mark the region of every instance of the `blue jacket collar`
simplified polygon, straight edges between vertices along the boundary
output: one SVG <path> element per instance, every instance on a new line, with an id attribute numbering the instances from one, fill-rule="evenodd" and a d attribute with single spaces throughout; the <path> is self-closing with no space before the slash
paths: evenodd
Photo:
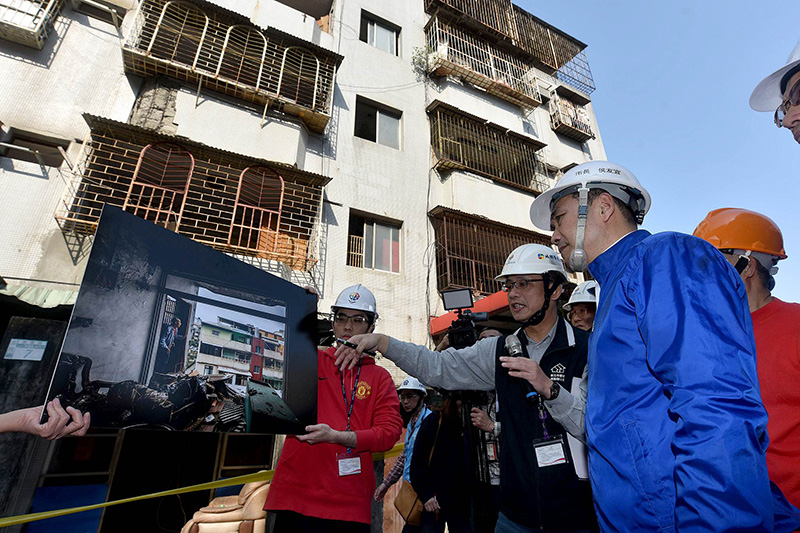
<path id="1" fill-rule="evenodd" d="M 602 288 L 603 284 L 609 277 L 624 261 L 630 250 L 643 240 L 651 235 L 647 230 L 638 230 L 628 234 L 599 256 L 588 265 L 589 272 Z"/>

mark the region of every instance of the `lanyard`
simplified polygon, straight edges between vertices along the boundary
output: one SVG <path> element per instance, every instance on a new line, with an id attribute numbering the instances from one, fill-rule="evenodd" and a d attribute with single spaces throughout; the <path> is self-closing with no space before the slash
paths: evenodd
<path id="1" fill-rule="evenodd" d="M 408 438 L 408 442 L 413 442 L 415 432 L 419 429 L 423 413 L 426 409 L 425 405 L 423 404 L 415 419 L 414 418 L 414 423 L 411 429 L 410 435 Z M 421 404 L 423 401 L 421 398 L 420 400 Z"/>
<path id="2" fill-rule="evenodd" d="M 343 373 L 340 372 L 340 378 L 342 390 L 342 393 L 347 413 L 347 423 L 345 431 L 350 431 L 350 424 L 352 412 L 354 407 L 362 364 L 362 360 L 359 358 L 358 368 L 352 393 L 351 399 L 348 406 L 348 402 L 344 382 Z M 347 448 L 347 453 L 350 454 L 350 447 Z"/>

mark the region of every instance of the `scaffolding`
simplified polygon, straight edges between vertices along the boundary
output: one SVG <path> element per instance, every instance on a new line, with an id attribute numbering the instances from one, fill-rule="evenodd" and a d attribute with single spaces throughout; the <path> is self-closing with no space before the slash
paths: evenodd
<path id="1" fill-rule="evenodd" d="M 299 117 L 314 132 L 323 133 L 330 118 L 334 75 L 342 59 L 339 55 L 272 28 L 261 29 L 251 24 L 244 18 L 215 6 L 197 1 L 179 0 L 143 0 L 130 36 L 122 48 L 126 71 L 145 77 L 165 75 L 196 85 L 199 89 L 210 89 L 263 107 L 265 115 L 268 107 Z"/>
<path id="2" fill-rule="evenodd" d="M 586 45 L 528 12 L 512 4 L 511 0 L 425 0 L 426 12 L 433 16 L 445 16 L 470 33 L 533 64 L 547 74 L 554 75 L 560 74 L 560 79 L 589 94 L 594 90 L 594 84 L 585 54 L 576 60 L 576 57 L 584 51 Z"/>
<path id="3" fill-rule="evenodd" d="M 533 65 L 525 62 L 500 49 L 488 42 L 467 32 L 439 17 L 433 16 L 425 28 L 428 49 L 433 53 L 433 59 L 428 68 L 436 76 L 457 76 L 491 94 L 527 109 L 535 108 L 542 103 Z"/>
<path id="4" fill-rule="evenodd" d="M 547 187 L 547 176 L 542 174 L 544 168 L 538 152 L 547 145 L 528 136 L 516 133 L 468 114 L 456 108 L 437 100 L 428 107 L 431 130 L 431 140 L 436 161 L 434 168 L 441 170 L 457 169 L 470 171 L 487 177 L 497 182 L 529 192 L 538 193 L 543 192 Z"/>
<path id="5" fill-rule="evenodd" d="M 29 47 L 41 50 L 44 46 L 48 36 L 53 29 L 55 21 L 64 5 L 65 0 L 0 0 L 0 38 L 19 43 Z"/>
<path id="6" fill-rule="evenodd" d="M 279 163 L 262 161 L 131 125 L 85 115 L 91 129 L 83 148 L 83 160 L 76 165 L 67 194 L 55 216 L 62 232 L 69 236 L 84 236 L 94 234 L 104 204 L 116 206 L 197 241 L 228 253 L 260 260 L 281 262 L 293 270 L 310 271 L 317 262 L 311 240 L 319 223 L 322 189 L 329 179 Z"/>
<path id="7" fill-rule="evenodd" d="M 430 211 L 429 215 L 435 232 L 437 272 L 437 285 L 439 291 L 456 288 L 471 288 L 484 295 L 492 294 L 502 289 L 501 283 L 493 278 L 501 271 L 507 257 L 518 246 L 528 243 L 537 243 L 549 246 L 549 237 L 541 234 L 516 227 L 499 223 L 486 218 L 439 206 Z"/>

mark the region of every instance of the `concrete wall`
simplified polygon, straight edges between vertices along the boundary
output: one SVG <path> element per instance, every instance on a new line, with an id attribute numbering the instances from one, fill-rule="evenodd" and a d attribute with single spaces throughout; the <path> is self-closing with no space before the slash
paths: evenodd
<path id="1" fill-rule="evenodd" d="M 342 288 L 360 282 L 374 292 L 381 317 L 376 330 L 401 338 L 425 342 L 427 338 L 426 283 L 428 268 L 424 255 L 429 240 L 427 216 L 430 151 L 427 116 L 425 112 L 426 88 L 413 70 L 410 61 L 415 47 L 424 43 L 423 27 L 426 20 L 422 2 L 373 2 L 358 0 L 339 4 L 334 36 L 340 46 L 339 51 L 345 58 L 338 72 L 332 120 L 339 130 L 331 134 L 329 153 L 336 155 L 327 166 L 333 181 L 326 187 L 327 199 L 343 205 L 330 205 L 326 212 L 328 225 L 327 260 L 323 297 L 319 309 L 327 312 Z M 400 273 L 394 273 L 346 266 L 348 223 L 351 209 L 402 222 Z M 357 95 L 402 112 L 401 125 L 401 146 L 399 150 L 368 141 L 354 136 L 356 99 Z M 394 56 L 359 40 L 358 30 L 363 9 L 400 27 L 399 56 Z"/>
<path id="2" fill-rule="evenodd" d="M 41 51 L 0 39 L 0 118 L 4 126 L 73 142 L 68 152 L 73 159 L 79 154 L 79 143 L 89 131 L 81 113 L 89 113 L 126 121 L 140 83 L 124 75 L 119 38 L 114 26 L 74 11 L 67 5 Z M 47 280 L 72 284 L 80 282 L 85 264 L 79 254 L 71 254 L 53 216 L 71 177 L 67 163 L 59 169 L 0 157 L 0 240 L 4 245 L 0 260 L 0 274 L 12 277 Z M 124 27 L 133 19 L 130 12 L 125 20 Z M 53 288 L 53 283 L 41 286 Z"/>

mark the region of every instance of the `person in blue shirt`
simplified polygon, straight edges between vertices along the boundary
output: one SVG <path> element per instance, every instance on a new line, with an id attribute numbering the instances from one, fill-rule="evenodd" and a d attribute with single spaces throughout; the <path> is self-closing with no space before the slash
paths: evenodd
<path id="1" fill-rule="evenodd" d="M 706 242 L 691 236 L 670 232 L 655 234 L 637 229 L 651 205 L 650 195 L 628 169 L 606 161 L 594 161 L 575 166 L 551 189 L 536 198 L 530 210 L 534 226 L 553 231 L 552 241 L 574 272 L 587 268 L 599 285 L 599 301 L 588 353 L 588 384 L 585 429 L 589 453 L 589 471 L 600 529 L 630 531 L 760 531 L 791 530 L 800 518 L 768 479 L 765 454 L 768 443 L 766 413 L 761 400 L 756 371 L 755 347 L 746 293 L 737 273 L 719 252 Z"/>
<path id="2" fill-rule="evenodd" d="M 374 501 L 382 501 L 389 487 L 401 479 L 410 483 L 410 466 L 417 434 L 423 421 L 432 411 L 424 404 L 427 393 L 426 387 L 416 378 L 408 376 L 398 388 L 398 393 L 401 407 L 405 413 L 403 417 L 408 419 L 404 443 L 404 451 L 397 459 L 389 473 L 376 489 L 374 496 Z M 412 527 L 407 525 L 404 530 L 412 531 Z"/>

